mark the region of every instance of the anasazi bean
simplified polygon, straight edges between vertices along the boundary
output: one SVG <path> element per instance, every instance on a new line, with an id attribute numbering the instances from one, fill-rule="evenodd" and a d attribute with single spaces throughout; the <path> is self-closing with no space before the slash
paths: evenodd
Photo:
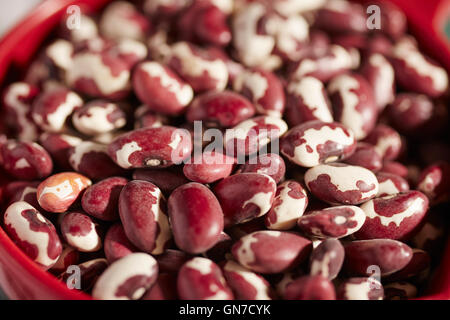
<path id="1" fill-rule="evenodd" d="M 226 178 L 217 184 L 213 190 L 216 195 L 223 210 L 225 226 L 230 226 L 234 224 L 245 222 L 264 215 L 270 210 L 273 202 L 276 191 L 276 183 L 272 178 L 266 175 L 255 173 L 241 173 Z"/>
<path id="2" fill-rule="evenodd" d="M 376 196 L 378 192 L 379 184 L 375 175 L 370 171 L 362 167 L 346 165 L 339 163 L 327 164 L 318 165 L 308 170 L 305 174 L 305 183 L 309 190 L 319 199 L 332 204 L 360 204 Z"/>
<path id="3" fill-rule="evenodd" d="M 308 276 L 303 276 L 295 280 L 286 287 L 284 298 L 288 300 L 335 300 L 336 298 L 335 290 L 333 285 L 328 279 L 321 276 Z"/>
<path id="4" fill-rule="evenodd" d="M 62 245 L 54 225 L 33 207 L 24 201 L 20 201 L 12 204 L 7 208 L 4 217 L 4 222 L 5 228 L 13 241 L 34 261 L 45 269 L 52 267 L 57 261 L 62 251 Z"/>
<path id="5" fill-rule="evenodd" d="M 359 239 L 370 239 L 381 238 L 392 239 L 409 240 L 413 233 L 421 223 L 425 216 L 428 210 L 428 199 L 425 195 L 418 191 L 409 191 L 374 199 L 364 203 L 361 207 L 365 214 L 366 218 L 363 227 L 354 235 Z"/>
<path id="6" fill-rule="evenodd" d="M 126 234 L 129 240 L 142 251 L 155 254 L 159 254 L 163 253 L 166 245 L 172 236 L 169 226 L 168 218 L 162 209 L 164 206 L 165 200 L 159 188 L 153 184 L 149 182 L 138 180 L 134 180 L 125 185 L 120 193 L 118 205 L 120 217 Z"/>
<path id="7" fill-rule="evenodd" d="M 345 0 L 147 0 L 143 1 L 114 1 L 94 18 L 82 15 L 79 30 L 54 30 L 60 38 L 52 39 L 36 56 L 24 80 L 10 84 L 1 95 L 4 115 L 0 120 L 1 223 L 11 240 L 34 262 L 70 287 L 77 286 L 71 267 L 78 267 L 82 290 L 96 299 L 196 299 L 291 300 L 318 299 L 364 300 L 401 299 L 421 296 L 430 276 L 435 273 L 447 231 L 445 212 L 450 196 L 450 161 L 445 125 L 448 120 L 448 76 L 445 69 L 422 53 L 414 38 L 406 34 L 406 16 L 393 5 L 381 3 L 381 29 L 368 30 L 367 5 Z"/>
<path id="8" fill-rule="evenodd" d="M 156 168 L 167 167 L 173 165 L 175 161 L 180 163 L 191 154 L 192 147 L 192 143 L 190 134 L 183 130 L 168 126 L 164 126 L 156 128 L 144 128 L 135 130 L 124 134 L 115 139 L 108 147 L 108 152 L 111 158 L 121 167 L 126 169 L 151 167 Z"/>
<path id="9" fill-rule="evenodd" d="M 258 231 L 242 237 L 233 247 L 232 252 L 234 257 L 240 264 L 256 272 L 263 273 L 279 273 L 293 268 L 299 264 L 309 255 L 312 246 L 311 241 L 298 235 L 292 233 L 277 231 Z"/>
<path id="10" fill-rule="evenodd" d="M 193 254 L 198 253 L 205 252 L 217 243 L 220 235 L 223 230 L 223 213 L 218 200 L 210 190 L 202 184 L 196 183 L 188 183 L 174 190 L 168 200 L 168 209 L 175 241 L 178 247 L 185 251 Z"/>
<path id="11" fill-rule="evenodd" d="M 109 266 L 99 278 L 94 286 L 92 294 L 94 298 L 100 299 L 115 300 L 119 299 L 124 300 L 135 300 L 141 298 L 146 291 L 151 287 L 156 280 L 158 273 L 158 266 L 156 260 L 150 255 L 143 253 L 134 253 L 118 260 Z"/>

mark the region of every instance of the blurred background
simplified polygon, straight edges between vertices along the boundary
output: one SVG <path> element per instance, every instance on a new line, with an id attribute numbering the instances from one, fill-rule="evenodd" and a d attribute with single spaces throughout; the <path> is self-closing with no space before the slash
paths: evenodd
<path id="1" fill-rule="evenodd" d="M 15 1 L 7 0 L 2 0 L 0 6 L 0 37 L 4 35 L 14 24 L 26 15 L 28 11 L 32 9 L 35 5 L 42 0 L 13 0 Z M 0 287 L 0 300 L 4 300 L 7 299 Z"/>

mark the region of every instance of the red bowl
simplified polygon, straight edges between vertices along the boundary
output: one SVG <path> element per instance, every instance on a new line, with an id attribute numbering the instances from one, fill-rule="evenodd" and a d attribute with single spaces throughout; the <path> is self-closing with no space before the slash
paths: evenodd
<path id="1" fill-rule="evenodd" d="M 28 16 L 7 34 L 0 42 L 0 87 L 4 81 L 8 70 L 13 67 L 20 72 L 26 69 L 36 51 L 54 27 L 58 25 L 66 13 L 67 6 L 78 5 L 91 12 L 97 11 L 112 0 L 47 0 L 40 5 Z M 52 275 L 42 270 L 31 260 L 12 242 L 4 231 L 0 227 L 0 286 L 11 299 L 91 299 L 91 297 L 81 292 L 69 289 Z M 409 20 L 410 28 L 428 53 L 443 64 L 450 72 L 450 44 L 444 35 L 444 19 L 449 16 L 450 8 L 450 1 L 444 1 L 430 0 L 421 2 L 406 0 L 391 0 L 404 10 Z M 419 299 L 450 299 L 450 237 L 447 242 L 445 253 L 427 294 Z"/>

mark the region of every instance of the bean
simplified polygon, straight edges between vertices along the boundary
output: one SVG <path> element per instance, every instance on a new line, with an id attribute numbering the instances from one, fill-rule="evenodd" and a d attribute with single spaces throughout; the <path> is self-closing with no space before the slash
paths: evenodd
<path id="1" fill-rule="evenodd" d="M 178 292 L 180 299 L 185 300 L 233 300 L 233 295 L 231 290 L 227 285 L 221 270 L 214 262 L 206 258 L 196 257 L 186 262 L 179 271 L 177 281 Z"/>
<path id="2" fill-rule="evenodd" d="M 124 169 L 152 167 L 154 168 L 171 166 L 175 163 L 179 163 L 190 155 L 192 148 L 191 136 L 183 130 L 168 126 L 164 126 L 157 128 L 144 128 L 128 132 L 116 138 L 108 147 L 108 153 L 115 163 Z"/>
<path id="3" fill-rule="evenodd" d="M 312 193 L 321 200 L 334 204 L 340 203 L 353 205 L 365 202 L 376 196 L 379 186 L 375 175 L 370 171 L 364 168 L 337 163 L 335 164 L 322 164 L 309 169 L 305 174 L 305 184 Z"/>
<path id="4" fill-rule="evenodd" d="M 41 207 L 46 211 L 59 213 L 67 211 L 72 204 L 76 201 L 84 190 L 92 184 L 91 180 L 84 176 L 74 172 L 63 172 L 51 176 L 39 184 L 37 191 L 37 199 Z"/>
<path id="5" fill-rule="evenodd" d="M 198 183 L 188 183 L 174 190 L 168 200 L 168 210 L 175 242 L 179 248 L 189 253 L 195 254 L 204 252 L 211 248 L 218 242 L 220 234 L 223 230 L 223 214 L 219 202 L 212 192 L 206 187 Z"/>
<path id="6" fill-rule="evenodd" d="M 145 253 L 132 253 L 112 263 L 101 275 L 96 282 L 92 292 L 92 296 L 97 299 L 112 300 L 136 300 L 141 298 L 144 294 L 156 281 L 158 273 L 158 266 L 156 260 L 151 256 Z"/>
<path id="7" fill-rule="evenodd" d="M 377 198 L 366 202 L 361 207 L 367 217 L 363 226 L 355 235 L 359 239 L 370 239 L 381 238 L 399 240 L 408 240 L 420 225 L 428 210 L 428 200 L 425 195 L 418 191 L 407 191 L 402 193 Z"/>
<path id="8" fill-rule="evenodd" d="M 256 272 L 270 274 L 283 272 L 295 267 L 305 260 L 311 251 L 311 241 L 298 235 L 292 233 L 277 231 L 270 231 L 267 230 L 254 232 L 243 237 L 232 247 L 232 253 L 234 257 L 240 264 L 249 269 Z"/>
<path id="9" fill-rule="evenodd" d="M 356 143 L 355 138 L 352 132 L 339 123 L 327 123 L 316 120 L 317 121 L 309 121 L 290 129 L 282 139 L 280 146 L 283 154 L 293 162 L 301 166 L 308 167 L 313 167 L 323 163 L 335 162 L 346 158 L 354 152 L 356 147 Z"/>
<path id="10" fill-rule="evenodd" d="M 29 204 L 23 201 L 12 203 L 6 210 L 4 216 L 4 224 L 7 232 L 11 238 L 29 258 L 45 269 L 51 268 L 58 260 L 62 252 L 62 245 L 54 225 Z"/>
<path id="11" fill-rule="evenodd" d="M 266 175 L 255 173 L 241 173 L 225 178 L 216 185 L 213 190 L 223 210 L 225 226 L 230 226 L 234 224 L 245 222 L 255 218 L 260 217 L 267 213 L 270 209 L 274 200 L 276 189 L 276 183 L 272 178 Z"/>
<path id="12" fill-rule="evenodd" d="M 127 238 L 138 248 L 143 251 L 154 254 L 159 254 L 163 253 L 169 240 L 172 236 L 167 215 L 163 211 L 165 207 L 165 200 L 159 188 L 149 182 L 139 180 L 135 180 L 126 184 L 122 189 L 120 193 L 118 205 L 120 218 Z"/>

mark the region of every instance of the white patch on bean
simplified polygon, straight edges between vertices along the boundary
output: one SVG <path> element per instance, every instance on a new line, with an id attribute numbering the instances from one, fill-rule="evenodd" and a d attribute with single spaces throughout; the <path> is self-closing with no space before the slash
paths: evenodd
<path id="1" fill-rule="evenodd" d="M 66 96 L 64 103 L 60 104 L 52 113 L 48 113 L 46 116 L 47 124 L 43 119 L 42 115 L 37 114 L 33 114 L 33 117 L 36 123 L 45 130 L 53 132 L 58 132 L 64 129 L 65 123 L 68 116 L 70 116 L 76 107 L 80 107 L 83 103 L 83 101 L 78 95 L 73 92 L 69 92 Z"/>
<path id="2" fill-rule="evenodd" d="M 251 264 L 255 261 L 255 257 L 254 252 L 251 246 L 253 243 L 257 243 L 259 241 L 255 236 L 259 233 L 257 232 L 245 236 L 240 239 L 241 243 L 241 244 L 238 249 L 236 254 L 239 262 L 241 264 L 245 267 L 249 268 Z"/>
<path id="3" fill-rule="evenodd" d="M 399 193 L 400 191 L 395 184 L 391 179 L 386 179 L 385 181 L 379 182 L 379 189 L 377 195 L 377 197 L 384 195 L 393 195 Z"/>
<path id="4" fill-rule="evenodd" d="M 331 258 L 331 254 L 334 254 L 334 252 L 329 252 L 325 253 L 322 260 L 317 260 L 319 259 L 312 260 L 311 266 L 310 269 L 310 274 L 313 275 L 321 275 L 326 278 L 328 278 L 330 274 L 329 266 L 330 264 Z"/>
<path id="5" fill-rule="evenodd" d="M 318 9 L 325 4 L 326 0 L 300 0 L 302 1 L 294 0 L 275 0 L 273 5 L 276 11 L 283 15 L 288 16 L 293 14 L 306 12 Z"/>
<path id="6" fill-rule="evenodd" d="M 330 53 L 325 56 L 320 58 L 320 65 L 327 66 L 329 71 L 344 69 L 351 69 L 354 64 L 354 60 L 350 53 L 346 49 L 341 46 L 337 45 L 330 45 Z M 309 59 L 305 59 L 300 62 L 294 74 L 294 78 L 299 79 L 319 69 L 319 64 L 317 60 Z"/>
<path id="7" fill-rule="evenodd" d="M 83 15 L 82 15 L 80 19 L 80 23 L 79 28 L 74 28 L 76 29 L 71 30 L 71 38 L 75 43 L 80 42 L 84 40 L 87 40 L 95 38 L 98 36 L 98 32 L 97 25 L 93 19 L 87 16 Z"/>
<path id="8" fill-rule="evenodd" d="M 255 194 L 249 199 L 243 203 L 242 208 L 243 208 L 249 204 L 253 204 L 257 206 L 260 210 L 258 215 L 255 217 L 259 217 L 263 215 L 269 211 L 271 207 L 271 201 L 270 201 L 273 195 L 273 192 L 266 192 L 268 193 L 263 192 L 259 192 Z"/>
<path id="9" fill-rule="evenodd" d="M 75 190 L 73 190 L 72 186 L 69 179 L 68 181 L 67 179 L 62 182 L 54 186 L 48 186 L 44 187 L 44 188 L 40 194 L 40 198 L 37 200 L 41 203 L 40 199 L 41 199 L 47 194 L 52 194 L 58 198 L 60 199 L 64 199 L 70 195 L 75 193 Z"/>
<path id="10" fill-rule="evenodd" d="M 28 159 L 22 158 L 18 160 L 15 164 L 14 169 L 21 169 L 29 167 L 31 167 L 31 166 L 27 160 Z"/>
<path id="11" fill-rule="evenodd" d="M 235 91 L 242 91 L 243 88 L 247 88 L 251 91 L 252 95 L 252 100 L 257 101 L 265 96 L 267 90 L 269 85 L 266 77 L 262 76 L 259 72 L 244 71 L 241 75 L 236 78 L 233 85 Z"/>
<path id="12" fill-rule="evenodd" d="M 58 39 L 58 40 L 49 45 L 46 49 L 46 54 L 54 63 L 57 67 L 66 70 L 71 66 L 72 62 L 72 56 L 74 49 L 73 44 L 66 40 Z"/>
<path id="13" fill-rule="evenodd" d="M 129 38 L 137 40 L 143 40 L 144 34 L 142 29 L 139 24 L 130 18 L 137 12 L 135 7 L 130 3 L 123 1 L 116 2 L 108 6 L 105 10 L 99 22 L 99 27 L 103 35 L 110 39 L 117 40 L 125 38 Z"/>
<path id="14" fill-rule="evenodd" d="M 368 280 L 360 283 L 346 283 L 345 286 L 345 297 L 349 300 L 367 300 L 369 299 L 369 295 L 372 289 L 371 288 L 373 284 Z"/>
<path id="15" fill-rule="evenodd" d="M 127 38 L 129 39 L 123 39 L 118 43 L 118 47 L 117 47 L 120 54 L 127 55 L 132 55 L 137 56 L 138 60 L 142 60 L 147 57 L 148 52 L 147 47 L 141 42 L 131 39 Z"/>
<path id="16" fill-rule="evenodd" d="M 374 146 L 375 149 L 378 154 L 383 158 L 390 147 L 394 148 L 395 149 L 399 149 L 401 146 L 401 138 L 396 135 L 388 135 L 379 138 Z"/>

